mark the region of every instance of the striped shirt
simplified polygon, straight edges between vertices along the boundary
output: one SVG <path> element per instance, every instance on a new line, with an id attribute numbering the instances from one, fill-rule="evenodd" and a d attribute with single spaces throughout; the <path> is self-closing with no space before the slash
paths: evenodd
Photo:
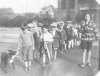
<path id="1" fill-rule="evenodd" d="M 95 29 L 96 28 L 92 26 L 94 25 L 86 24 L 85 26 L 81 26 L 81 39 L 83 40 L 87 40 L 91 41 L 95 40 L 96 36 Z"/>

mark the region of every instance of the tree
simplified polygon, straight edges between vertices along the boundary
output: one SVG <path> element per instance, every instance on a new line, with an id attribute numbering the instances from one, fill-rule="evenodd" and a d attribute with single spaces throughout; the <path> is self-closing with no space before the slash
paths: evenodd
<path id="1" fill-rule="evenodd" d="M 55 11 L 56 9 L 51 5 L 43 8 L 42 8 L 41 12 L 40 12 L 38 17 L 38 21 L 44 24 L 45 25 L 47 25 L 47 28 L 52 22 L 56 21 L 55 16 Z"/>

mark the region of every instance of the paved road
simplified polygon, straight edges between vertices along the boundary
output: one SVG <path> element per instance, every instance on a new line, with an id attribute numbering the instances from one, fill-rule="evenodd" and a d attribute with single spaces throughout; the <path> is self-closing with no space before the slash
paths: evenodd
<path id="1" fill-rule="evenodd" d="M 92 67 L 88 67 L 87 65 L 87 67 L 83 69 L 84 68 L 80 68 L 78 64 L 80 64 L 82 59 L 82 51 L 79 50 L 79 48 L 75 48 L 69 51 L 71 52 L 68 53 L 64 56 L 60 55 L 58 56 L 56 61 L 52 62 L 54 63 L 45 67 L 43 67 L 38 63 L 34 61 L 33 65 L 32 66 L 32 70 L 29 72 L 25 72 L 22 66 L 18 64 L 17 66 L 16 64 L 16 70 L 11 71 L 7 74 L 3 74 L 0 70 L 0 76 L 93 76 L 94 71 L 98 70 L 97 69 L 97 65 L 98 65 L 96 60 L 97 58 L 98 50 L 97 52 L 97 47 L 92 48 L 96 50 L 94 51 L 93 52 L 94 55 L 92 57 L 93 66 Z M 1 43 L 0 46 L 0 51 L 6 51 L 8 49 L 14 49 L 16 48 L 16 44 L 5 43 Z"/>
<path id="2" fill-rule="evenodd" d="M 87 66 L 87 67 L 83 69 L 84 68 L 80 68 L 77 64 L 73 63 L 74 62 L 69 59 L 66 59 L 62 57 L 59 58 L 59 56 L 56 61 L 52 64 L 45 67 L 43 67 L 39 64 L 35 62 L 34 63 L 32 67 L 32 70 L 29 72 L 25 72 L 21 66 L 16 66 L 16 70 L 12 71 L 7 74 L 2 74 L 2 72 L 0 76 L 2 75 L 3 76 L 93 76 L 93 72 L 91 68 Z"/>

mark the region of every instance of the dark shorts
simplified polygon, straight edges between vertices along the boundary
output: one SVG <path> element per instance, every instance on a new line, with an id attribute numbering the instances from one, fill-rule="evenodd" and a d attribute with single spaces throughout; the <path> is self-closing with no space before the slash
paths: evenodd
<path id="1" fill-rule="evenodd" d="M 88 51 L 91 50 L 92 46 L 92 41 L 90 41 L 82 40 L 81 43 L 80 47 L 82 48 L 80 49 L 87 49 Z"/>
<path id="2" fill-rule="evenodd" d="M 53 42 L 52 46 L 54 47 L 52 48 L 59 48 L 59 40 L 55 39 Z"/>

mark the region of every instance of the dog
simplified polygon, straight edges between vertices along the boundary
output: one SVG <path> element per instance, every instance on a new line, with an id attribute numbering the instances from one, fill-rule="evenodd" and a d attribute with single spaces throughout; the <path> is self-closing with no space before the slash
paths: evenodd
<path id="1" fill-rule="evenodd" d="M 9 50 L 6 52 L 2 52 L 1 55 L 1 64 L 0 62 L 1 66 L 0 66 L 2 71 L 6 73 L 8 72 L 8 70 L 12 68 L 15 69 L 14 58 L 16 57 L 17 51 Z"/>

